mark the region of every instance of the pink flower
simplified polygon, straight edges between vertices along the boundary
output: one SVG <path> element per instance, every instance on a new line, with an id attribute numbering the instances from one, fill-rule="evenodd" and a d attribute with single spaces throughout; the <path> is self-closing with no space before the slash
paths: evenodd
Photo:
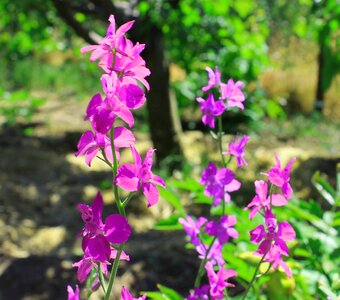
<path id="1" fill-rule="evenodd" d="M 179 218 L 179 223 L 181 223 L 188 236 L 190 237 L 190 241 L 194 246 L 198 246 L 200 243 L 199 235 L 200 233 L 200 229 L 207 221 L 207 219 L 203 217 L 198 218 L 196 222 L 192 217 L 188 216 L 187 214 L 186 219 L 182 218 Z"/>
<path id="2" fill-rule="evenodd" d="M 215 128 L 215 118 L 216 116 L 220 116 L 224 112 L 225 108 L 223 101 L 217 101 L 215 102 L 213 94 L 209 94 L 207 100 L 204 100 L 204 99 L 200 97 L 196 98 L 197 102 L 198 102 L 202 105 L 200 107 L 203 113 L 202 120 L 203 124 L 208 126 L 211 128 Z"/>
<path id="3" fill-rule="evenodd" d="M 219 67 L 215 67 L 215 71 L 208 67 L 206 67 L 206 71 L 208 72 L 209 80 L 207 86 L 205 86 L 202 88 L 202 92 L 205 92 L 217 86 L 221 83 L 221 74 L 218 68 Z"/>
<path id="4" fill-rule="evenodd" d="M 221 153 L 225 155 L 229 154 L 232 155 L 236 157 L 238 167 L 240 167 L 243 165 L 247 166 L 248 164 L 244 157 L 245 155 L 245 153 L 244 149 L 246 144 L 250 137 L 245 135 L 245 136 L 242 137 L 238 143 L 237 138 L 237 136 L 234 141 L 234 142 L 229 144 L 229 151 Z"/>
<path id="5" fill-rule="evenodd" d="M 80 291 L 78 285 L 76 285 L 76 288 L 74 292 L 72 288 L 69 284 L 67 287 L 68 296 L 68 300 L 79 300 L 80 295 Z"/>
<path id="6" fill-rule="evenodd" d="M 284 271 L 288 277 L 292 277 L 292 273 L 291 270 L 287 264 L 283 261 L 282 256 L 278 248 L 274 246 L 273 246 L 269 253 L 267 254 L 265 260 L 263 261 L 271 263 L 271 267 L 274 271 L 275 270 L 280 266 Z"/>
<path id="7" fill-rule="evenodd" d="M 229 79 L 228 83 L 227 84 L 223 83 L 221 83 L 221 95 L 220 99 L 225 100 L 227 100 L 227 107 L 237 107 L 243 110 L 244 108 L 243 102 L 245 101 L 245 97 L 241 89 L 243 87 L 243 83 L 240 81 L 236 81 L 238 82 L 234 83 L 233 79 Z"/>
<path id="8" fill-rule="evenodd" d="M 115 53 L 119 53 L 122 55 L 126 55 L 123 50 L 124 45 L 126 41 L 126 37 L 124 36 L 126 32 L 130 30 L 134 22 L 135 21 L 131 21 L 124 24 L 116 30 L 115 18 L 111 14 L 109 18 L 110 23 L 106 35 L 106 37 L 99 41 L 99 45 L 92 45 L 81 48 L 81 51 L 83 54 L 87 52 L 92 51 L 90 59 L 92 62 L 100 58 L 102 62 L 103 61 L 112 62 L 114 58 Z"/>
<path id="9" fill-rule="evenodd" d="M 276 246 L 279 252 L 284 255 L 288 256 L 289 251 L 287 246 L 286 241 L 294 240 L 296 235 L 294 229 L 289 223 L 285 222 L 280 223 L 277 227 L 277 221 L 275 217 L 271 211 L 267 210 L 265 214 L 265 221 L 267 229 L 267 233 L 263 225 L 259 225 L 254 229 L 250 231 L 251 238 L 251 242 L 256 244 L 260 243 L 259 247 L 256 253 L 260 255 L 264 255 L 266 253 L 271 249 L 272 245 Z"/>
<path id="10" fill-rule="evenodd" d="M 121 297 L 122 300 L 144 300 L 146 299 L 146 295 L 140 296 L 142 297 L 134 298 L 133 298 L 131 294 L 128 290 L 128 289 L 123 286 L 122 288 Z"/>
<path id="11" fill-rule="evenodd" d="M 286 204 L 287 200 L 284 196 L 280 194 L 276 194 L 268 195 L 268 186 L 267 182 L 260 180 L 256 180 L 255 183 L 256 195 L 248 205 L 245 209 L 247 210 L 247 209 L 251 208 L 249 219 L 253 219 L 256 215 L 262 208 L 266 210 L 269 210 L 271 206 L 282 206 Z"/>
<path id="12" fill-rule="evenodd" d="M 194 288 L 194 291 L 185 299 L 188 300 L 207 300 L 209 299 L 209 295 L 208 295 L 210 287 L 208 286 L 210 285 L 203 285 L 203 286 L 198 288 Z"/>
<path id="13" fill-rule="evenodd" d="M 275 155 L 276 163 L 276 165 L 270 169 L 271 170 L 267 173 L 261 173 L 264 175 L 268 176 L 268 180 L 273 184 L 276 186 L 281 188 L 284 196 L 288 199 L 292 198 L 293 192 L 293 191 L 289 182 L 290 180 L 290 175 L 292 164 L 296 161 L 295 157 L 290 160 L 285 168 L 281 169 L 281 163 L 277 155 Z"/>
<path id="14" fill-rule="evenodd" d="M 85 154 L 85 161 L 88 166 L 91 166 L 91 162 L 100 150 L 104 150 L 105 155 L 107 159 L 111 162 L 113 161 L 112 151 L 110 138 L 104 134 L 97 132 L 86 131 L 81 137 L 79 141 L 77 146 L 78 150 L 75 154 L 77 156 Z M 119 148 L 129 147 L 135 143 L 135 137 L 131 131 L 123 127 L 116 127 L 114 130 L 114 143 L 116 155 L 118 161 L 120 156 L 119 152 Z"/>
<path id="15" fill-rule="evenodd" d="M 235 179 L 235 174 L 231 170 L 227 168 L 223 168 L 219 170 L 217 168 L 211 161 L 207 168 L 203 171 L 200 183 L 205 185 L 204 194 L 209 197 L 213 197 L 213 205 L 218 206 L 223 198 L 225 202 L 229 202 L 231 198 L 229 192 L 237 191 L 240 187 L 241 183 Z"/>
<path id="16" fill-rule="evenodd" d="M 115 244 L 120 244 L 127 241 L 131 232 L 130 226 L 126 218 L 117 214 L 109 215 L 103 224 L 102 219 L 103 200 L 100 193 L 98 193 L 91 207 L 84 204 L 78 204 L 77 208 L 80 212 L 85 223 L 82 231 L 79 235 L 83 237 L 82 245 L 84 252 L 88 257 L 100 262 L 107 263 L 111 255 L 111 248 L 110 243 Z"/>
<path id="17" fill-rule="evenodd" d="M 154 205 L 158 202 L 159 194 L 157 187 L 157 185 L 161 186 L 165 188 L 165 184 L 162 178 L 158 176 L 153 174 L 151 170 L 153 162 L 152 156 L 155 150 L 151 148 L 147 152 L 147 153 L 143 162 L 139 154 L 135 148 L 132 146 L 130 146 L 135 163 L 133 164 L 125 164 L 120 166 L 114 183 L 115 184 L 125 190 L 132 192 L 141 189 L 147 200 L 149 207 Z"/>
<path id="18" fill-rule="evenodd" d="M 207 225 L 205 229 L 206 233 L 212 236 L 216 236 L 217 237 L 220 244 L 222 245 L 228 242 L 229 238 L 238 238 L 239 236 L 238 232 L 232 227 L 236 224 L 236 220 L 235 216 L 222 216 L 219 222 L 210 221 Z"/>
<path id="19" fill-rule="evenodd" d="M 224 264 L 224 260 L 222 256 L 222 248 L 221 244 L 217 241 L 215 241 L 212 246 L 208 254 L 207 259 L 214 265 L 220 265 Z M 210 246 L 205 244 L 201 244 L 197 246 L 196 247 L 196 251 L 198 252 L 200 260 L 201 259 L 205 259 L 206 253 L 209 247 Z"/>
<path id="20" fill-rule="evenodd" d="M 205 267 L 207 271 L 208 278 L 210 287 L 210 295 L 212 300 L 219 299 L 224 299 L 224 291 L 226 287 L 234 287 L 235 285 L 228 282 L 227 280 L 232 277 L 237 276 L 237 272 L 233 270 L 229 269 L 224 269 L 224 266 L 221 267 L 217 273 L 215 273 L 213 265 L 209 262 L 208 262 Z"/>

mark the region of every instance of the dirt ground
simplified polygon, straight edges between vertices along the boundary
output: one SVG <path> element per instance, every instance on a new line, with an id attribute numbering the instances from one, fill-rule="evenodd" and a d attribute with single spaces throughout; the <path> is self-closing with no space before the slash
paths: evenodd
<path id="1" fill-rule="evenodd" d="M 99 161 L 93 163 L 91 168 L 86 167 L 83 158 L 74 158 L 77 141 L 87 125 L 82 121 L 86 105 L 70 99 L 60 101 L 52 98 L 47 103 L 33 119 L 34 135 L 24 136 L 15 127 L 0 132 L 0 225 L 2 229 L 0 233 L 0 299 L 66 299 L 66 284 L 76 285 L 76 270 L 70 265 L 81 258 L 80 240 L 74 237 L 81 230 L 82 222 L 76 207 L 77 202 L 91 202 L 97 192 L 98 187 L 111 180 L 112 176 L 105 165 Z M 121 264 L 117 286 L 125 285 L 131 287 L 132 291 L 155 290 L 157 282 L 174 288 L 184 295 L 193 284 L 192 273 L 198 268 L 198 261 L 192 253 L 184 248 L 185 238 L 182 232 L 159 232 L 151 229 L 155 221 L 172 213 L 171 208 L 163 201 L 151 209 L 147 209 L 145 199 L 133 199 L 128 211 L 133 229 L 133 234 L 127 245 L 126 251 L 131 257 L 131 262 Z M 325 148 L 320 146 L 317 138 L 298 138 L 287 141 L 276 137 L 259 135 L 252 137 L 249 147 L 249 169 L 240 172 L 240 177 L 245 183 L 245 189 L 252 193 L 253 185 L 251 181 L 259 175 L 259 170 L 267 167 L 273 163 L 273 152 L 277 153 L 287 161 L 290 156 L 297 155 L 298 163 L 293 175 L 299 197 L 316 196 L 312 189 L 308 188 L 311 176 L 318 169 L 326 173 L 334 180 L 336 164 L 340 161 L 339 145 L 340 132 L 329 134 L 329 145 Z M 215 155 L 210 138 L 197 131 L 184 133 L 182 138 L 186 154 L 194 164 L 199 162 L 202 152 L 207 151 L 213 159 Z M 113 207 L 111 190 L 104 189 L 103 194 L 106 208 Z M 137 134 L 141 149 L 146 149 L 150 144 L 147 134 Z"/>

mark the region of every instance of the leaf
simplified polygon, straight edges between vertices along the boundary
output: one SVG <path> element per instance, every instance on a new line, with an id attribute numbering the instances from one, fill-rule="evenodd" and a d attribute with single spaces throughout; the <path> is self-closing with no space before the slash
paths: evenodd
<path id="1" fill-rule="evenodd" d="M 335 192 L 334 190 L 331 186 L 325 179 L 321 177 L 320 172 L 315 172 L 312 178 L 312 182 L 315 187 L 321 195 L 329 204 L 333 206 L 335 203 Z"/>
<path id="2" fill-rule="evenodd" d="M 184 208 L 181 203 L 180 200 L 176 194 L 168 189 L 164 189 L 162 188 L 161 187 L 160 192 L 161 197 L 174 207 L 177 211 L 181 213 L 182 216 L 186 215 Z"/>
<path id="3" fill-rule="evenodd" d="M 159 292 L 144 292 L 146 291 L 142 292 L 142 293 L 147 295 L 148 298 L 155 300 L 164 300 L 168 298 L 164 298 L 162 294 Z"/>
<path id="4" fill-rule="evenodd" d="M 181 296 L 174 290 L 170 288 L 164 286 L 160 284 L 157 285 L 158 288 L 161 292 L 164 298 L 164 299 L 175 300 L 182 300 L 185 299 Z"/>
<path id="5" fill-rule="evenodd" d="M 159 230 L 170 230 L 168 231 L 175 230 L 182 230 L 182 228 L 181 224 L 178 223 L 178 218 L 182 216 L 180 215 L 171 215 L 169 218 L 163 219 L 159 221 L 154 225 L 154 229 Z"/>

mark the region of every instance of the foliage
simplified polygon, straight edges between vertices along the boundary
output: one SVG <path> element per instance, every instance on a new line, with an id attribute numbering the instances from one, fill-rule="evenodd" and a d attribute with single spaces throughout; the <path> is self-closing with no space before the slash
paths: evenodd
<path id="1" fill-rule="evenodd" d="M 319 203 L 311 199 L 307 201 L 294 198 L 290 200 L 286 209 L 280 209 L 278 214 L 279 220 L 288 220 L 294 227 L 297 233 L 297 241 L 288 244 L 292 252 L 289 265 L 293 270 L 293 278 L 287 278 L 281 270 L 277 271 L 270 270 L 267 275 L 262 276 L 256 285 L 254 290 L 260 291 L 262 286 L 261 299 L 282 299 L 282 294 L 291 299 L 325 299 L 326 295 L 336 299 L 336 295 L 340 290 L 339 263 L 340 239 L 339 235 L 340 229 L 340 216 L 339 212 L 340 202 L 340 172 L 338 172 L 336 190 L 317 172 L 312 178 L 313 183 L 324 198 L 333 208 L 329 211 L 323 211 Z M 254 246 L 249 244 L 248 231 L 253 227 L 246 211 L 237 205 L 230 203 L 229 211 L 236 215 L 237 221 L 235 228 L 240 232 L 240 237 L 233 242 L 225 245 L 223 249 L 224 258 L 231 267 L 238 271 L 238 283 L 242 285 L 250 280 L 259 259 L 250 254 L 255 250 Z M 211 205 L 211 199 L 203 195 L 203 187 L 191 174 L 180 180 L 169 180 L 166 185 L 171 191 L 171 202 L 166 194 L 161 196 L 173 206 L 174 213 L 169 219 L 158 222 L 155 228 L 159 230 L 177 229 L 174 219 L 184 211 L 192 212 L 192 207 L 204 204 Z M 190 200 L 187 205 L 178 206 L 178 202 L 183 199 L 183 195 Z M 221 213 L 219 209 L 212 209 L 212 214 L 217 215 Z M 152 299 L 176 299 L 170 297 L 164 298 L 160 297 Z M 267 267 L 263 265 L 263 273 Z M 166 223 L 173 223 L 172 227 Z M 205 239 L 212 239 L 206 235 Z M 173 199 L 177 194 L 177 200 Z M 235 299 L 240 299 L 236 295 Z"/>

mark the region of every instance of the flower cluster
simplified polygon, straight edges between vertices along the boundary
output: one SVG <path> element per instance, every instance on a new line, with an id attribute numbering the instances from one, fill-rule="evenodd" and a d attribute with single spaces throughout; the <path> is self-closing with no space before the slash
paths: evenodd
<path id="1" fill-rule="evenodd" d="M 294 240 L 296 235 L 292 226 L 287 222 L 282 222 L 278 224 L 277 220 L 272 210 L 273 206 L 284 206 L 292 196 L 292 189 L 289 183 L 291 167 L 296 158 L 291 159 L 285 168 L 281 169 L 281 163 L 278 157 L 276 155 L 276 165 L 270 169 L 269 173 L 262 173 L 267 176 L 268 176 L 268 182 L 264 181 L 263 180 L 255 181 L 256 196 L 252 200 L 245 209 L 250 209 L 249 219 L 253 219 L 259 211 L 263 213 L 265 225 L 260 225 L 250 231 L 251 242 L 259 245 L 258 249 L 255 251 L 255 255 L 261 256 L 265 262 L 269 262 L 274 270 L 280 265 L 290 278 L 292 274 L 288 265 L 283 261 L 282 256 L 289 256 L 289 250 L 286 241 L 290 241 Z M 279 189 L 281 193 L 268 193 L 268 183 L 271 185 L 270 191 L 274 188 Z"/>
<path id="2" fill-rule="evenodd" d="M 195 100 L 200 103 L 203 114 L 202 119 L 203 124 L 208 126 L 211 128 L 215 128 L 215 117 L 222 115 L 225 110 L 230 108 L 237 107 L 243 110 L 244 108 L 243 102 L 245 101 L 245 97 L 241 89 L 243 87 L 243 83 L 240 80 L 235 83 L 233 79 L 229 79 L 227 83 L 223 83 L 221 80 L 221 74 L 217 66 L 214 71 L 211 68 L 207 67 L 206 70 L 208 72 L 209 80 L 207 85 L 202 88 L 202 92 L 209 92 L 207 99 L 199 97 Z M 217 101 L 215 101 L 214 95 L 211 90 L 217 88 L 219 92 L 219 96 Z"/>
<path id="3" fill-rule="evenodd" d="M 134 21 L 129 22 L 116 29 L 115 19 L 112 14 L 109 18 L 110 24 L 104 38 L 99 41 L 98 45 L 92 45 L 81 48 L 82 53 L 91 52 L 90 60 L 95 61 L 99 60 L 98 64 L 104 73 L 100 78 L 104 97 L 99 92 L 93 96 L 88 105 L 86 112 L 85 120 L 91 123 L 92 130 L 87 131 L 83 134 L 78 142 L 76 156 L 84 155 L 86 164 L 90 167 L 93 159 L 98 158 L 109 166 L 113 173 L 113 182 L 115 200 L 119 214 L 109 214 L 103 223 L 102 217 L 103 203 L 102 195 L 98 193 L 91 206 L 84 204 L 79 204 L 78 209 L 84 222 L 83 230 L 78 235 L 82 240 L 83 258 L 72 265 L 78 269 L 77 276 L 81 284 L 88 278 L 92 290 L 101 285 L 108 299 L 111 292 L 113 282 L 117 269 L 113 270 L 110 277 L 108 267 L 118 268 L 118 260 L 129 260 L 129 256 L 123 252 L 124 243 L 128 240 L 131 233 L 131 229 L 126 217 L 125 208 L 133 193 L 141 190 L 147 199 L 148 206 L 156 205 L 159 197 L 158 186 L 166 187 L 163 179 L 156 175 L 152 171 L 154 149 L 149 149 L 143 161 L 135 146 L 136 142 L 135 136 L 131 130 L 134 124 L 133 110 L 139 109 L 146 101 L 144 89 L 149 90 L 149 85 L 146 79 L 150 72 L 140 54 L 144 50 L 145 44 L 134 43 L 126 37 L 126 33 L 130 30 L 133 25 Z M 120 148 L 130 148 L 134 162 L 120 165 Z M 123 286 L 121 294 L 122 299 L 127 300 L 139 299 L 144 300 L 145 296 L 138 298 L 133 298 L 129 291 Z M 75 292 L 69 285 L 68 290 L 68 299 L 79 300 L 79 289 L 77 285 Z M 131 193 L 124 201 L 119 198 L 119 188 Z M 109 277 L 108 289 L 106 291 L 105 277 Z M 118 127 L 117 123 L 118 120 L 122 121 Z M 123 122 L 129 127 L 121 126 Z"/>

